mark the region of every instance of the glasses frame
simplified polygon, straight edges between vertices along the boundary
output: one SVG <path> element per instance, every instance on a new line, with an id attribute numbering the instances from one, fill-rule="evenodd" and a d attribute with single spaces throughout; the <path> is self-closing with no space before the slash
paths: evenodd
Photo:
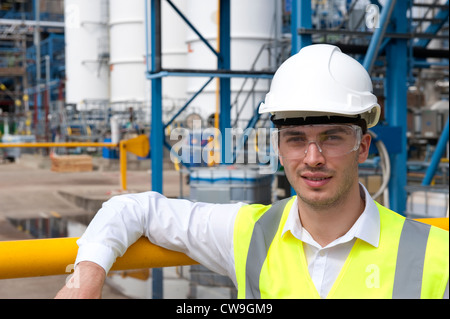
<path id="1" fill-rule="evenodd" d="M 314 143 L 321 154 L 325 157 L 337 157 L 346 155 L 359 149 L 362 139 L 363 134 L 360 126 L 352 124 L 314 124 L 310 125 L 297 125 L 285 127 L 278 128 L 273 130 L 272 135 L 272 147 L 276 155 L 280 156 L 281 158 L 294 159 L 300 159 L 306 157 L 310 144 Z M 332 127 L 334 126 L 344 126 L 352 128 L 354 130 L 356 139 L 354 147 L 350 150 L 342 154 L 336 155 L 332 155 L 324 154 L 321 146 L 319 141 L 312 139 L 308 139 L 306 148 L 303 157 L 287 157 L 280 155 L 280 142 L 279 135 L 281 131 L 297 127 Z"/>

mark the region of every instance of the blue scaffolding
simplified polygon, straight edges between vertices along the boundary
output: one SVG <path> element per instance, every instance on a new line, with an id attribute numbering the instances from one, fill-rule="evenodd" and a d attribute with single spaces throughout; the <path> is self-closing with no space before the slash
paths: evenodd
<path id="1" fill-rule="evenodd" d="M 389 131 L 387 144 L 396 144 L 396 152 L 389 155 L 393 167 L 389 182 L 390 196 L 390 208 L 400 213 L 405 212 L 407 173 L 407 140 L 406 136 L 407 126 L 407 93 L 412 67 L 428 67 L 423 58 L 437 54 L 448 66 L 448 50 L 430 50 L 426 47 L 433 38 L 443 38 L 438 33 L 444 25 L 448 25 L 448 1 L 442 5 L 434 5 L 438 10 L 425 32 L 419 33 L 415 31 L 422 21 L 411 21 L 410 13 L 413 6 L 426 6 L 408 1 L 387 0 L 383 6 L 377 1 L 371 1 L 379 10 L 379 26 L 372 31 L 362 30 L 352 31 L 340 29 L 314 29 L 312 18 L 314 9 L 311 0 L 285 0 L 285 7 L 290 10 L 291 54 L 295 54 L 303 47 L 314 43 L 314 35 L 318 33 L 337 34 L 345 34 L 362 37 L 361 44 L 337 44 L 344 52 L 357 55 L 366 69 L 371 72 L 375 65 L 385 64 L 384 93 L 386 97 L 384 112 L 384 120 L 377 129 Z M 217 52 L 171 1 L 167 0 L 170 5 L 199 37 L 217 58 L 217 70 L 201 71 L 195 70 L 163 69 L 161 62 L 161 0 L 146 1 L 151 17 L 151 26 L 147 31 L 153 35 L 151 41 L 151 63 L 148 67 L 147 76 L 152 82 L 152 127 L 151 134 L 152 156 L 152 190 L 162 191 L 162 154 L 165 143 L 163 133 L 165 126 L 162 120 L 162 78 L 168 76 L 200 76 L 209 78 L 203 87 L 195 94 L 199 94 L 212 78 L 216 77 L 220 78 L 220 131 L 225 132 L 225 128 L 230 127 L 230 77 L 256 77 L 271 78 L 271 73 L 241 71 L 230 70 L 230 0 L 220 1 L 220 52 Z M 358 1 L 346 1 L 347 9 L 351 10 Z M 191 98 L 178 114 L 188 106 Z M 381 54 L 386 60 L 379 61 Z M 221 141 L 225 143 L 225 135 Z"/>
<path id="2" fill-rule="evenodd" d="M 370 72 L 383 52 L 385 59 L 385 67 L 386 71 L 384 81 L 385 94 L 384 121 L 375 129 L 379 131 L 387 130 L 396 134 L 386 134 L 385 144 L 396 144 L 398 150 L 389 154 L 392 167 L 389 183 L 389 207 L 393 210 L 402 214 L 405 212 L 407 196 L 406 190 L 407 176 L 407 93 L 412 67 L 429 67 L 430 63 L 424 62 L 425 58 L 434 54 L 443 60 L 440 64 L 448 66 L 448 49 L 437 52 L 427 49 L 427 45 L 435 38 L 443 39 L 449 35 L 437 35 L 444 25 L 448 26 L 449 10 L 449 0 L 444 4 L 423 4 L 404 1 L 387 0 L 383 6 L 377 1 L 371 1 L 379 10 L 379 26 L 374 32 L 341 30 L 321 30 L 313 29 L 311 17 L 312 6 L 311 1 L 290 0 L 290 6 L 292 8 L 291 19 L 292 45 L 292 55 L 303 47 L 313 43 L 312 35 L 319 33 L 336 34 L 345 34 L 364 37 L 370 42 L 366 45 L 357 45 L 337 44 L 344 52 L 356 54 L 362 56 L 362 64 Z M 418 25 L 424 21 L 411 21 L 410 13 L 414 6 L 432 7 L 437 11 L 429 26 L 421 33 L 416 32 Z M 448 138 L 444 131 L 439 146 L 434 153 L 432 163 L 438 162 L 442 155 Z M 427 180 L 434 175 L 437 165 L 430 165 L 427 174 Z M 357 1 L 347 1 L 348 8 L 352 8 Z"/>

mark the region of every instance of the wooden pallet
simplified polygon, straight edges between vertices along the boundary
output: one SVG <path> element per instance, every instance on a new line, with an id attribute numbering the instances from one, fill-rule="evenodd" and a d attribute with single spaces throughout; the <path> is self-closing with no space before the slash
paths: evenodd
<path id="1" fill-rule="evenodd" d="M 51 159 L 51 170 L 55 172 L 84 172 L 93 170 L 93 165 L 92 156 L 86 155 L 65 155 L 61 156 L 53 156 Z"/>

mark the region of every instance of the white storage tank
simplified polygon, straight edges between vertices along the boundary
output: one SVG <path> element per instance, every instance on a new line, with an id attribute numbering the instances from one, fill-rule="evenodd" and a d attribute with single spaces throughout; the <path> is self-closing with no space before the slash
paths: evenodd
<path id="1" fill-rule="evenodd" d="M 146 68 L 145 59 L 145 2 L 142 0 L 109 0 L 109 7 L 110 62 L 110 72 L 111 90 L 110 101 L 113 109 L 121 110 L 125 110 L 129 107 L 134 107 L 143 105 L 148 98 L 146 98 L 146 83 L 145 72 Z"/>
<path id="2" fill-rule="evenodd" d="M 65 48 L 66 70 L 66 102 L 76 104 L 78 109 L 89 107 L 89 101 L 94 100 L 96 105 L 100 101 L 108 101 L 109 97 L 109 67 L 107 63 L 108 50 L 107 4 L 108 0 L 98 0 L 94 1 L 86 0 L 65 0 Z"/>
<path id="3" fill-rule="evenodd" d="M 275 39 L 279 31 L 281 13 L 280 2 L 275 0 L 249 0 L 243 1 L 231 0 L 231 70 L 250 70 L 262 46 Z M 199 31 L 210 43 L 217 50 L 217 1 L 188 0 L 187 14 L 188 18 Z M 217 58 L 205 45 L 190 28 L 187 33 L 188 54 L 187 63 L 187 69 L 217 69 Z M 252 116 L 259 102 L 263 100 L 270 84 L 268 80 L 259 80 L 257 84 L 253 89 L 253 79 L 248 79 L 244 88 L 244 92 L 237 103 L 238 109 L 234 105 L 231 113 L 232 123 L 248 92 L 254 90 L 257 93 L 248 100 L 240 117 L 242 121 L 238 126 L 244 126 Z M 213 81 L 195 101 L 193 105 L 200 108 L 201 116 L 205 119 L 216 111 L 216 91 L 217 81 Z M 273 65 L 266 49 L 256 63 L 255 70 L 261 71 Z M 206 80 L 205 78 L 190 77 L 188 81 L 188 93 L 192 94 L 198 90 Z M 231 102 L 234 102 L 236 95 L 245 80 L 241 78 L 231 78 Z"/>

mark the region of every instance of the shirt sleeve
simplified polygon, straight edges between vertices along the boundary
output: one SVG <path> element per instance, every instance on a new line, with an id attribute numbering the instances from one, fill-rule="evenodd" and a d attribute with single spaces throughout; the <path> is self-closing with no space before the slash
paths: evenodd
<path id="1" fill-rule="evenodd" d="M 117 258 L 123 255 L 129 246 L 142 236 L 146 236 L 152 243 L 168 249 L 182 252 L 211 270 L 223 275 L 228 275 L 234 281 L 233 229 L 236 215 L 243 203 L 229 204 L 216 204 L 197 202 L 179 199 L 169 199 L 156 192 L 146 192 L 135 194 L 128 194 L 116 196 L 104 203 L 87 228 L 84 234 L 77 242 L 79 246 L 76 263 L 83 261 L 91 261 L 100 265 L 108 272 Z"/>

